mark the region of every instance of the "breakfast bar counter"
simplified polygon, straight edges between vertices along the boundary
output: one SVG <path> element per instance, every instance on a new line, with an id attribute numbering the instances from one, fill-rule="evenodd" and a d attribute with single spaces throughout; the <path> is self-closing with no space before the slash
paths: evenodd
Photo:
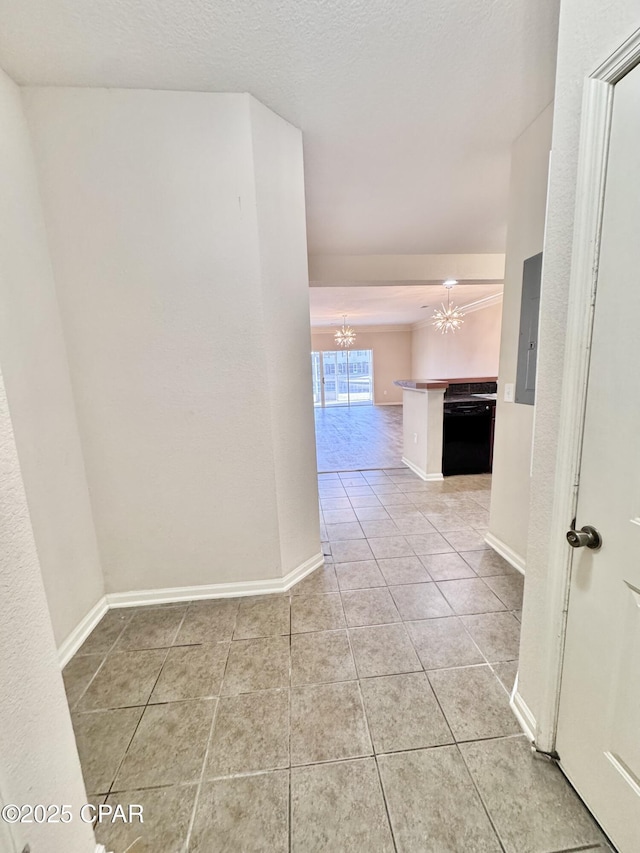
<path id="1" fill-rule="evenodd" d="M 479 391 L 486 384 L 496 382 L 496 377 L 475 377 L 447 379 L 396 379 L 394 383 L 403 389 L 403 451 L 402 462 L 424 480 L 443 480 L 443 445 L 445 393 L 453 391 L 455 386 L 463 393 L 455 399 L 463 399 L 462 395 L 467 394 L 471 397 L 476 387 Z"/>

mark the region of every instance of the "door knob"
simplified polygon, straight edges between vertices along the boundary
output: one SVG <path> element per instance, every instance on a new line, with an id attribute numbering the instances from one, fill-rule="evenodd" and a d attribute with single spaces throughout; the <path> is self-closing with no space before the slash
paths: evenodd
<path id="1" fill-rule="evenodd" d="M 567 532 L 566 537 L 570 546 L 574 548 L 587 547 L 594 550 L 600 548 L 602 541 L 601 537 L 598 531 L 592 526 L 587 525 L 580 530 L 571 529 Z"/>

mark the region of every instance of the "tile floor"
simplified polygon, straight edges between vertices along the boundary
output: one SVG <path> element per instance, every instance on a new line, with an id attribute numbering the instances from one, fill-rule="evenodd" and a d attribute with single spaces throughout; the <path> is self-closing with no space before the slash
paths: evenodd
<path id="1" fill-rule="evenodd" d="M 98 840 L 115 853 L 123 853 L 139 836 L 147 853 L 316 853 L 405 853 L 545 853 L 574 850 L 610 850 L 604 838 L 556 766 L 533 759 L 509 707 L 508 696 L 517 668 L 522 578 L 484 544 L 490 477 L 460 477 L 429 485 L 404 469 L 318 476 L 327 563 L 286 594 L 109 611 L 64 672 L 86 785 L 92 801 L 144 805 L 145 825 L 97 829 Z"/>
<path id="2" fill-rule="evenodd" d="M 401 465 L 403 439 L 402 434 L 402 406 L 340 406 L 315 409 L 315 421 L 317 462 L 318 472 L 328 472 L 358 469 L 391 468 Z"/>

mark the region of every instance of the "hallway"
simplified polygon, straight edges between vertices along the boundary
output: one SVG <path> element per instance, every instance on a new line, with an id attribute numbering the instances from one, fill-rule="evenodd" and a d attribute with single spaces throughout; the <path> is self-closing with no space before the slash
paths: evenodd
<path id="1" fill-rule="evenodd" d="M 322 408 L 316 407 L 314 411 L 316 436 L 317 466 L 319 472 L 353 471 L 358 470 L 394 468 L 401 465 L 402 449 L 402 406 L 367 406 L 341 406 Z"/>
<path id="2" fill-rule="evenodd" d="M 405 469 L 318 476 L 326 563 L 284 595 L 216 600 L 110 611 L 66 668 L 64 674 L 87 789 L 93 802 L 141 803 L 145 811 L 144 826 L 98 827 L 97 840 L 119 853 L 141 835 L 146 853 L 287 853 L 384 853 L 540 853 L 611 849 L 556 766 L 533 758 L 507 703 L 517 668 L 523 578 L 484 543 L 491 477 L 470 475 L 427 484 Z"/>

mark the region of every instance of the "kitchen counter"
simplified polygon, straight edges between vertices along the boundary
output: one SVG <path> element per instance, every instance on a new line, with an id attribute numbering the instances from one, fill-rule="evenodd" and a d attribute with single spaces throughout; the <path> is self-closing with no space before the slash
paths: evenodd
<path id="1" fill-rule="evenodd" d="M 413 390 L 425 390 L 443 388 L 448 389 L 453 385 L 463 385 L 497 383 L 497 377 L 492 377 L 453 378 L 445 379 L 440 378 L 420 379 L 403 379 L 395 380 L 394 384 L 403 388 Z"/>
<path id="2" fill-rule="evenodd" d="M 420 390 L 445 389 L 449 387 L 449 382 L 442 380 L 395 380 L 394 384 L 408 390 Z"/>
<path id="3" fill-rule="evenodd" d="M 442 480 L 442 453 L 444 398 L 449 383 L 442 380 L 396 380 L 395 384 L 403 388 L 403 451 L 402 462 L 424 480 Z"/>
<path id="4" fill-rule="evenodd" d="M 474 396 L 475 393 L 492 393 L 496 386 L 496 377 L 466 377 L 458 379 L 403 379 L 395 380 L 394 384 L 403 388 L 403 463 L 425 480 L 443 480 L 443 420 L 446 406 L 451 403 L 485 403 L 495 405 L 494 398 Z M 460 394 L 455 393 L 455 385 L 459 386 Z"/>

